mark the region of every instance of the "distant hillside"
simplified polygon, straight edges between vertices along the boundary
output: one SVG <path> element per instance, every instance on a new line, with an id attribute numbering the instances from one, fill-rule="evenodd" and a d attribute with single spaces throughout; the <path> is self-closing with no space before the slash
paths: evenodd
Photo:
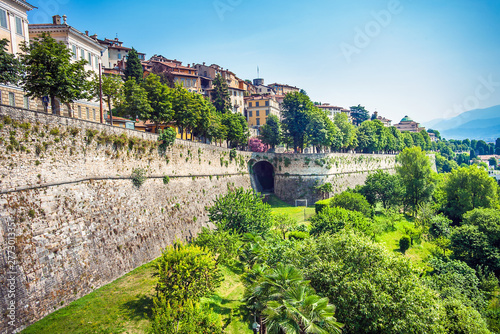
<path id="1" fill-rule="evenodd" d="M 494 141 L 495 139 L 500 137 L 500 104 L 486 109 L 479 109 L 468 111 L 450 119 L 436 119 L 422 124 L 428 129 L 431 128 L 439 131 L 442 137 L 449 139 L 467 139 L 465 138 L 489 141 Z"/>

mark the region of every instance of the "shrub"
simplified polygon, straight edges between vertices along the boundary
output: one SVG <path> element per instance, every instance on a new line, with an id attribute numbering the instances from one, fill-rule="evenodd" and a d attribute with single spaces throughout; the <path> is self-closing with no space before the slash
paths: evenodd
<path id="1" fill-rule="evenodd" d="M 399 243 L 400 251 L 404 254 L 410 248 L 411 240 L 410 236 L 406 235 L 403 235 L 399 241 Z"/>
<path id="2" fill-rule="evenodd" d="M 318 214 L 311 218 L 311 228 L 310 235 L 318 235 L 326 233 L 336 233 L 346 226 L 357 229 L 361 231 L 366 231 L 368 223 L 365 217 L 361 213 L 338 207 L 325 208 Z"/>
<path id="3" fill-rule="evenodd" d="M 164 184 L 168 184 L 170 180 L 170 177 L 168 176 L 164 176 L 163 178 L 163 182 Z"/>
<path id="4" fill-rule="evenodd" d="M 298 240 L 303 240 L 309 237 L 309 233 L 300 231 L 292 231 L 288 233 L 288 237 L 289 239 Z"/>
<path id="5" fill-rule="evenodd" d="M 197 246 L 204 247 L 210 250 L 217 258 L 217 263 L 229 265 L 233 264 L 238 254 L 239 249 L 242 244 L 239 234 L 232 233 L 232 231 L 215 230 L 211 230 L 205 227 L 202 227 L 202 231 L 198 235 L 193 244 Z"/>
<path id="6" fill-rule="evenodd" d="M 153 316 L 149 333 L 154 334 L 174 333 L 181 334 L 204 334 L 208 333 L 217 334 L 223 334 L 222 322 L 220 317 L 209 308 L 207 306 L 203 307 L 198 304 L 189 302 L 184 305 L 174 302 L 167 301 L 164 297 L 158 298 L 154 297 L 153 302 L 154 306 L 152 310 Z"/>
<path id="7" fill-rule="evenodd" d="M 231 149 L 229 156 L 231 161 L 236 158 L 237 154 L 236 149 L 232 148 L 234 149 Z"/>
<path id="8" fill-rule="evenodd" d="M 330 207 L 341 207 L 349 210 L 361 212 L 363 214 L 368 217 L 371 217 L 373 214 L 373 210 L 372 208 L 364 196 L 360 194 L 347 191 L 342 193 L 335 196 L 331 198 L 330 203 Z"/>
<path id="9" fill-rule="evenodd" d="M 223 276 L 218 267 L 213 255 L 202 248 L 194 245 L 189 245 L 179 242 L 175 242 L 173 246 L 168 246 L 158 260 L 158 282 L 155 290 L 170 301 L 176 301 L 182 303 L 189 301 L 197 302 L 202 297 L 210 296 L 220 285 Z"/>
<path id="10" fill-rule="evenodd" d="M 160 141 L 163 143 L 159 147 L 164 150 L 175 142 L 176 136 L 176 130 L 170 127 L 168 127 L 165 129 L 160 131 L 158 138 L 158 141 Z"/>
<path id="11" fill-rule="evenodd" d="M 146 172 L 144 169 L 140 168 L 137 168 L 132 171 L 132 175 L 131 176 L 133 184 L 139 189 L 146 180 Z"/>
<path id="12" fill-rule="evenodd" d="M 225 195 L 217 198 L 213 206 L 208 209 L 210 221 L 217 225 L 218 228 L 225 230 L 234 230 L 238 233 L 244 233 L 251 232 L 259 234 L 263 234 L 270 229 L 272 222 L 271 210 L 268 204 L 263 203 L 259 195 L 250 190 L 244 191 L 242 187 L 229 192 Z"/>
<path id="13" fill-rule="evenodd" d="M 435 216 L 431 219 L 431 223 L 429 229 L 429 234 L 434 238 L 444 237 L 447 238 L 450 236 L 451 231 L 450 224 L 452 221 L 446 217 L 442 215 L 438 215 L 440 216 Z"/>
<path id="14" fill-rule="evenodd" d="M 330 199 L 324 199 L 326 200 L 321 200 L 316 202 L 315 205 L 315 210 L 316 214 L 318 214 L 326 208 L 330 207 Z"/>
<path id="15" fill-rule="evenodd" d="M 54 128 L 50 130 L 50 134 L 54 136 L 56 136 L 60 134 L 60 132 L 58 128 Z"/>

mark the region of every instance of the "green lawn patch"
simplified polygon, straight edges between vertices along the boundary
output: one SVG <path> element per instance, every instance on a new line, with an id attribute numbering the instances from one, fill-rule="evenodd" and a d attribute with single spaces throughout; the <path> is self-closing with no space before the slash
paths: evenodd
<path id="1" fill-rule="evenodd" d="M 49 333 L 53 334 L 64 333 L 81 334 L 98 333 L 145 333 L 150 324 L 148 318 L 151 314 L 152 298 L 155 292 L 156 280 L 152 275 L 155 270 L 154 261 L 138 268 L 109 284 L 104 286 L 58 310 L 25 329 L 22 333 Z"/>
<path id="2" fill-rule="evenodd" d="M 271 195 L 268 202 L 272 209 L 272 212 L 278 214 L 287 214 L 294 219 L 299 223 L 306 221 L 308 221 L 311 216 L 315 214 L 314 206 L 310 207 L 295 207 L 281 200 L 277 197 L 275 195 Z"/>

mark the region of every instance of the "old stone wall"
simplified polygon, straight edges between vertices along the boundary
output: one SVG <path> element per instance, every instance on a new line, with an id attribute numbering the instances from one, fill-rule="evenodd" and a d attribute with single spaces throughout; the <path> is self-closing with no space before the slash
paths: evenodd
<path id="1" fill-rule="evenodd" d="M 0 332 L 12 332 L 15 328 L 20 329 L 55 310 L 159 256 L 162 249 L 176 239 L 184 240 L 193 237 L 209 221 L 205 209 L 218 196 L 235 187 L 250 188 L 253 182 L 252 166 L 264 160 L 272 164 L 275 194 L 291 203 L 297 198 L 307 198 L 311 204 L 318 199 L 317 185 L 331 181 L 335 193 L 363 183 L 368 173 L 380 169 L 392 171 L 396 162 L 394 155 L 330 154 L 272 154 L 231 151 L 225 148 L 177 139 L 173 147 L 164 150 L 160 148 L 155 134 L 120 128 L 82 120 L 0 106 L 0 313 L 2 317 Z M 131 177 L 134 170 L 143 170 L 147 178 L 140 187 L 134 186 Z"/>
<path id="2" fill-rule="evenodd" d="M 2 317 L 0 332 L 12 332 L 15 328 L 20 329 L 55 310 L 159 256 L 163 248 L 176 239 L 185 240 L 195 236 L 208 221 L 205 209 L 220 195 L 235 187 L 250 187 L 247 163 L 250 153 L 240 152 L 231 158 L 229 150 L 209 145 L 177 140 L 173 147 L 164 151 L 159 148 L 156 135 L 62 117 L 24 111 L 3 107 L 1 111 L 0 137 L 0 310 Z M 148 177 L 140 187 L 134 186 L 130 177 L 134 169 L 143 169 Z"/>
<path id="3" fill-rule="evenodd" d="M 275 187 L 274 191 L 277 196 L 291 204 L 297 199 L 307 199 L 309 205 L 321 199 L 322 194 L 317 191 L 315 187 L 324 183 L 331 183 L 333 187 L 333 194 L 342 192 L 348 188 L 353 188 L 357 185 L 362 185 L 369 174 L 378 170 L 383 170 L 394 173 L 395 165 L 395 155 L 371 154 L 360 154 L 332 153 L 330 154 L 277 154 L 271 155 L 267 154 L 253 155 L 251 162 L 255 164 L 261 161 L 267 161 L 273 164 L 275 172 Z"/>

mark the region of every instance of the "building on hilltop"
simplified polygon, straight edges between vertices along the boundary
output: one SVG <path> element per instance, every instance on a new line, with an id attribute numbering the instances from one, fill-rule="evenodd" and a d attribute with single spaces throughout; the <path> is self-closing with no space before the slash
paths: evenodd
<path id="1" fill-rule="evenodd" d="M 28 16 L 27 12 L 36 8 L 36 7 L 22 0 L 2 0 L 0 3 L 0 39 L 8 39 L 7 52 L 15 55 L 21 52 L 20 46 L 22 42 L 29 42 Z M 39 101 L 26 97 L 22 88 L 14 85 L 0 85 L 0 104 L 3 104 L 28 109 L 38 107 Z"/>
<path id="2" fill-rule="evenodd" d="M 280 104 L 273 95 L 262 95 L 258 96 L 245 97 L 245 103 L 246 107 L 245 114 L 249 126 L 257 129 L 261 126 L 265 124 L 268 116 L 271 115 L 275 115 L 279 118 L 281 117 L 280 112 Z"/>
<path id="3" fill-rule="evenodd" d="M 171 87 L 175 84 L 179 84 L 189 91 L 197 93 L 202 93 L 201 84 L 197 69 L 190 66 L 192 65 L 183 66 L 181 61 L 168 59 L 161 55 L 154 55 L 147 61 L 141 62 L 146 73 L 146 74 L 151 73 L 163 76 L 167 79 Z"/>
<path id="4" fill-rule="evenodd" d="M 376 119 L 382 122 L 385 127 L 391 127 L 392 120 L 390 120 L 384 117 L 380 116 L 379 116 L 377 111 L 376 111 L 372 114 L 374 114 L 374 119 Z"/>
<path id="5" fill-rule="evenodd" d="M 409 132 L 419 132 L 426 129 L 424 127 L 420 127 L 420 124 L 414 121 L 408 116 L 406 115 L 400 122 L 400 123 L 394 125 L 396 128 L 402 132 L 406 131 Z"/>
<path id="6" fill-rule="evenodd" d="M 277 95 L 276 91 L 272 87 L 264 85 L 264 79 L 262 78 L 258 78 L 253 80 L 253 85 L 255 88 L 255 94 L 262 95 Z"/>
<path id="7" fill-rule="evenodd" d="M 248 94 L 248 83 L 236 76 L 233 72 L 228 69 L 225 70 L 218 65 L 214 64 L 208 66 L 204 63 L 202 64 L 193 64 L 193 68 L 197 70 L 200 78 L 202 91 L 204 95 L 211 99 L 211 93 L 213 89 L 213 81 L 217 75 L 220 75 L 227 83 L 233 112 L 244 114 L 244 109 L 245 105 L 244 98 Z"/>
<path id="8" fill-rule="evenodd" d="M 90 36 L 95 39 L 98 43 L 108 50 L 103 54 L 102 61 L 104 72 L 106 74 L 114 74 L 123 75 L 128 57 L 128 53 L 133 49 L 123 46 L 123 42 L 117 38 L 113 39 L 109 39 L 105 38 L 104 40 L 97 39 L 97 35 Z M 145 61 L 146 54 L 138 52 L 138 57 L 140 61 Z"/>
<path id="9" fill-rule="evenodd" d="M 289 93 L 300 92 L 300 88 L 297 88 L 297 87 L 284 84 L 273 83 L 268 85 L 271 88 L 275 91 L 277 95 L 285 95 Z"/>
<path id="10" fill-rule="evenodd" d="M 64 14 L 62 23 L 60 15 L 54 15 L 52 23 L 38 24 L 29 24 L 29 38 L 33 39 L 40 36 L 44 33 L 48 33 L 55 40 L 64 44 L 72 51 L 73 55 L 72 60 L 77 61 L 82 59 L 88 62 L 84 67 L 85 70 L 93 72 L 97 75 L 99 72 L 99 64 L 102 60 L 102 56 L 107 48 L 98 43 L 96 39 L 91 37 L 87 31 L 83 33 L 71 26 L 67 25 L 67 18 Z M 97 101 L 78 100 L 73 103 L 69 103 L 59 106 L 60 115 L 78 118 L 93 121 L 100 122 L 100 107 Z M 56 101 L 60 103 L 57 98 Z"/>
<path id="11" fill-rule="evenodd" d="M 348 117 L 350 120 L 350 110 L 337 106 L 330 105 L 329 103 L 322 103 L 324 104 L 316 105 L 316 107 L 326 112 L 328 117 L 333 121 L 334 119 L 335 114 L 341 113 L 345 113 Z"/>

